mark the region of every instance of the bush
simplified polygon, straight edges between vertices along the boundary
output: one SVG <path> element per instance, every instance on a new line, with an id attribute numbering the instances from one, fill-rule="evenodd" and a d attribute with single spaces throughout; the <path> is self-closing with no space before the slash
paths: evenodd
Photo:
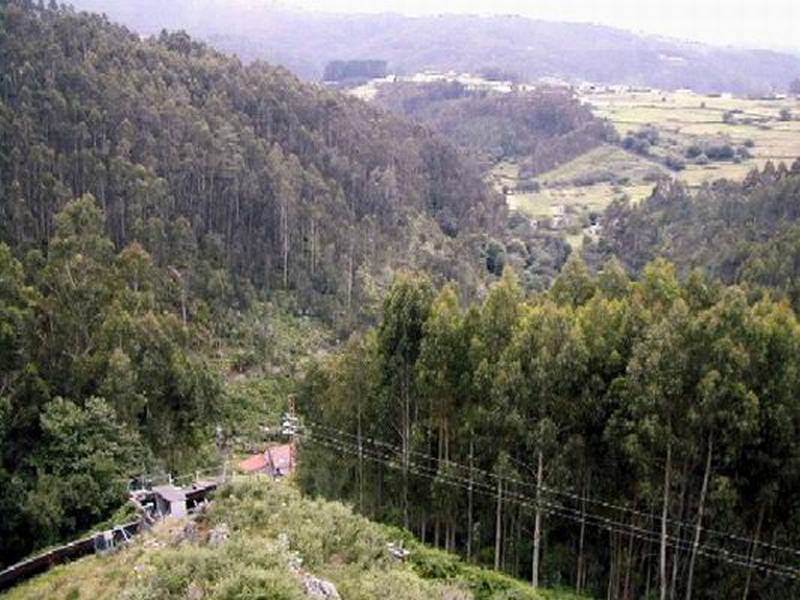
<path id="1" fill-rule="evenodd" d="M 500 243 L 494 240 L 489 243 L 486 253 L 486 267 L 489 272 L 500 277 L 506 264 L 506 254 L 505 247 Z"/>
<path id="2" fill-rule="evenodd" d="M 650 125 L 642 127 L 636 134 L 636 137 L 640 139 L 646 140 L 650 145 L 658 145 L 660 138 L 660 133 L 658 129 Z"/>
<path id="3" fill-rule="evenodd" d="M 735 155 L 735 151 L 731 145 L 727 143 L 719 145 L 710 145 L 705 149 L 705 153 L 708 158 L 712 160 L 718 160 L 720 161 L 733 159 Z"/>
<path id="4" fill-rule="evenodd" d="M 535 193 L 540 191 L 541 187 L 540 183 L 533 179 L 527 178 L 520 181 L 517 187 L 518 191 L 525 193 Z"/>
<path id="5" fill-rule="evenodd" d="M 699 156 L 699 155 L 704 154 L 703 149 L 698 143 L 694 143 L 687 148 L 685 153 L 687 158 L 693 159 Z"/>
<path id="6" fill-rule="evenodd" d="M 601 183 L 616 183 L 616 176 L 612 171 L 605 169 L 597 170 L 582 174 L 576 177 L 572 181 L 573 185 L 581 187 L 591 186 Z"/>
<path id="7" fill-rule="evenodd" d="M 643 175 L 643 180 L 648 183 L 656 182 L 660 181 L 665 178 L 665 174 L 660 171 L 661 170 L 656 169 L 652 169 Z"/>
<path id="8" fill-rule="evenodd" d="M 683 171 L 686 167 L 686 163 L 684 159 L 677 155 L 671 154 L 666 157 L 665 161 L 665 165 L 670 169 L 674 171 Z"/>
<path id="9" fill-rule="evenodd" d="M 685 155 L 688 159 L 696 159 L 702 155 L 705 155 L 707 159 L 716 161 L 731 160 L 735 157 L 737 153 L 727 136 L 723 136 L 718 138 L 701 140 L 693 143 L 686 148 Z"/>
<path id="10" fill-rule="evenodd" d="M 644 156 L 649 155 L 652 143 L 648 139 L 637 135 L 627 135 L 623 141 L 623 147 L 627 150 Z"/>

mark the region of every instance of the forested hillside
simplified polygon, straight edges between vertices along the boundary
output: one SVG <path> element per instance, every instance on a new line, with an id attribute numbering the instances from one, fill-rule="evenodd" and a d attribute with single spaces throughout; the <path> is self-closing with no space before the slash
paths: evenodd
<path id="1" fill-rule="evenodd" d="M 684 275 L 695 267 L 726 283 L 747 283 L 775 290 L 779 297 L 786 297 L 796 310 L 800 309 L 800 244 L 800 159 L 789 168 L 781 162 L 777 167 L 769 161 L 761 171 L 755 168 L 743 182 L 719 181 L 693 192 L 677 182 L 660 185 L 648 199 L 636 205 L 623 201 L 614 202 L 605 212 L 600 240 L 585 249 L 586 258 L 598 264 L 612 255 L 619 257 L 631 272 L 638 274 L 647 262 L 658 256 L 668 257 Z"/>
<path id="2" fill-rule="evenodd" d="M 504 160 L 517 160 L 523 164 L 523 173 L 534 175 L 549 170 L 576 157 L 607 141 L 614 141 L 618 136 L 611 125 L 593 116 L 589 108 L 583 105 L 568 90 L 542 87 L 533 91 L 517 91 L 510 93 L 494 93 L 469 90 L 460 82 L 442 82 L 426 84 L 409 82 L 381 83 L 374 101 L 394 111 L 427 124 L 461 146 L 478 152 L 479 157 L 492 163 Z"/>
<path id="3" fill-rule="evenodd" d="M 246 67 L 179 33 L 146 40 L 102 18 L 25 0 L 0 3 L 0 488 L 0 563 L 6 564 L 39 547 L 67 538 L 110 517 L 124 499 L 126 477 L 154 470 L 185 470 L 218 459 L 213 442 L 217 425 L 229 434 L 258 429 L 267 410 L 279 410 L 288 386 L 284 374 L 277 383 L 275 354 L 283 328 L 280 315 L 314 315 L 343 332 L 374 318 L 383 291 L 398 266 L 416 266 L 439 278 L 461 280 L 472 295 L 506 262 L 505 246 L 490 237 L 505 220 L 505 207 L 456 148 L 426 129 L 339 94 L 301 83 L 286 71 L 259 63 Z M 544 283 L 566 258 L 562 245 L 533 261 L 524 243 L 518 256 Z M 237 374 L 253 366 L 269 371 L 272 381 L 248 391 L 222 381 L 229 368 Z M 317 336 L 310 325 L 294 336 L 287 374 L 296 372 Z"/>
<path id="4" fill-rule="evenodd" d="M 407 526 L 425 541 L 545 585 L 568 585 L 599 598 L 796 598 L 800 592 L 797 567 L 800 436 L 800 324 L 788 305 L 748 296 L 747 288 L 726 288 L 695 273 L 680 284 L 671 265 L 660 259 L 645 267 L 638 282 L 630 282 L 619 264 L 612 261 L 594 278 L 579 260 L 571 261 L 548 293 L 525 298 L 511 271 L 493 287 L 483 303 L 462 307 L 452 286 L 437 293 L 423 276 L 399 277 L 386 297 L 382 322 L 309 371 L 299 402 L 305 421 L 300 478 L 306 490 L 350 501 L 368 516 Z"/>
<path id="5" fill-rule="evenodd" d="M 144 33 L 157 33 L 161 28 L 184 29 L 209 41 L 225 51 L 238 54 L 243 60 L 264 59 L 287 66 L 306 79 L 320 79 L 326 64 L 331 60 L 380 59 L 388 61 L 390 72 L 413 73 L 429 69 L 475 73 L 490 67 L 517 74 L 526 80 L 547 76 L 569 80 L 675 89 L 689 88 L 699 92 L 766 93 L 787 91 L 791 81 L 800 75 L 800 58 L 794 54 L 723 47 L 643 35 L 593 24 L 548 22 L 511 15 L 486 15 L 448 14 L 414 17 L 391 14 L 335 14 L 294 10 L 278 2 L 232 2 L 228 0 L 173 0 L 166 5 L 158 0 L 72 0 L 76 6 L 102 12 Z M 775 45 L 790 45 L 795 40 L 774 40 Z"/>
<path id="6" fill-rule="evenodd" d="M 486 269 L 479 267 L 480 243 L 469 245 L 469 233 L 495 231 L 503 220 L 504 204 L 482 183 L 480 176 L 452 145 L 423 128 L 317 86 L 302 84 L 286 71 L 259 63 L 245 67 L 178 32 L 146 41 L 98 16 L 80 15 L 67 8 L 42 10 L 28 0 L 13 0 L 4 11 L 4 30 L 0 44 L 3 77 L 0 83 L 0 183 L 3 197 L 0 236 L 21 258 L 29 249 L 43 249 L 54 231 L 53 214 L 69 200 L 91 192 L 106 215 L 107 231 L 117 250 L 138 240 L 161 268 L 167 267 L 192 291 L 204 285 L 186 252 L 219 264 L 227 275 L 214 292 L 224 302 L 246 297 L 251 289 L 295 291 L 300 305 L 336 318 L 351 318 L 374 286 L 380 287 L 393 265 L 415 266 L 477 285 Z"/>
<path id="7" fill-rule="evenodd" d="M 479 161 L 526 155 L 532 175 L 614 134 L 571 96 L 549 90 L 503 96 L 473 95 L 454 87 L 410 88 L 388 102 L 400 115 L 297 78 L 282 68 L 228 57 L 180 32 L 144 38 L 99 16 L 32 0 L 0 0 L 0 566 L 116 518 L 132 476 L 228 464 L 278 438 L 279 414 L 296 398 L 300 463 L 294 481 L 304 492 L 256 483 L 225 487 L 194 529 L 144 542 L 103 562 L 86 562 L 31 583 L 32 597 L 206 598 L 300 598 L 297 557 L 341 586 L 344 598 L 530 599 L 549 596 L 514 579 L 606 598 L 795 598 L 800 596 L 800 399 L 800 273 L 800 163 L 754 171 L 743 183 L 719 182 L 694 190 L 665 181 L 641 204 L 616 199 L 599 220 L 598 240 L 586 240 L 583 262 L 563 239 L 545 233 L 488 187 Z M 731 79 L 730 60 L 749 70 L 748 55 L 730 51 L 702 85 L 771 86 L 776 63 L 789 79 L 793 64 L 767 54 L 759 78 Z M 438 19 L 414 21 L 421 42 L 484 39 L 482 18 L 442 28 Z M 358 20 L 342 31 L 336 36 L 357 54 L 359 36 L 403 32 L 405 20 Z M 518 44 L 537 30 L 529 21 L 498 18 L 500 39 Z M 414 551 L 403 566 L 386 554 L 386 544 L 400 538 Z M 227 526 L 229 537 L 219 546 L 207 543 L 206 529 Z M 456 63 L 464 68 L 488 54 L 482 42 Z M 143 5 L 173 17 L 187 6 L 182 2 Z M 312 495 L 345 501 L 379 526 Z M 308 28 L 297 45 L 328 43 Z M 567 56 L 547 66 L 548 72 L 572 65 Z M 464 557 L 426 549 L 410 536 Z M 620 57 L 590 49 L 599 61 Z M 642 143 L 651 128 L 630 136 Z"/>

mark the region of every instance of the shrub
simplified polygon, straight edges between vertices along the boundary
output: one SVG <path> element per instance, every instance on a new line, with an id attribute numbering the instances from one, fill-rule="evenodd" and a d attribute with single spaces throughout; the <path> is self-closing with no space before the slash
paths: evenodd
<path id="1" fill-rule="evenodd" d="M 581 187 L 591 186 L 600 183 L 612 183 L 616 182 L 616 176 L 612 171 L 605 169 L 599 169 L 579 175 L 572 180 L 573 185 Z"/>
<path id="2" fill-rule="evenodd" d="M 736 154 L 736 151 L 727 136 L 723 136 L 715 139 L 706 139 L 695 142 L 688 146 L 685 152 L 685 156 L 689 159 L 695 159 L 704 154 L 710 160 L 720 161 L 733 159 Z"/>
<path id="3" fill-rule="evenodd" d="M 657 169 L 652 169 L 643 175 L 643 180 L 648 183 L 657 182 L 665 178 L 664 173 Z"/>
<path id="4" fill-rule="evenodd" d="M 704 153 L 703 152 L 703 148 L 697 143 L 693 143 L 687 148 L 685 153 L 687 158 L 693 159 Z"/>
<path id="5" fill-rule="evenodd" d="M 501 275 L 506 263 L 506 254 L 505 247 L 499 242 L 492 240 L 489 244 L 486 253 L 486 267 L 489 272 L 495 275 L 499 276 Z"/>
<path id="6" fill-rule="evenodd" d="M 705 149 L 705 153 L 708 158 L 712 160 L 730 160 L 734 158 L 735 154 L 733 147 L 730 144 L 726 143 L 719 145 L 710 145 Z"/>
<path id="7" fill-rule="evenodd" d="M 517 188 L 520 192 L 527 193 L 535 193 L 540 191 L 541 187 L 540 183 L 533 179 L 527 178 L 520 181 Z"/>
<path id="8" fill-rule="evenodd" d="M 652 130 L 656 133 L 653 135 L 641 134 L 639 131 L 635 134 L 630 134 L 625 137 L 623 141 L 623 146 L 625 149 L 641 155 L 649 155 L 651 146 L 655 144 L 654 140 L 658 140 L 658 134 L 656 130 Z"/>
<path id="9" fill-rule="evenodd" d="M 665 165 L 670 169 L 674 171 L 683 171 L 686 167 L 686 163 L 682 157 L 673 154 L 671 154 L 666 157 L 665 161 Z"/>

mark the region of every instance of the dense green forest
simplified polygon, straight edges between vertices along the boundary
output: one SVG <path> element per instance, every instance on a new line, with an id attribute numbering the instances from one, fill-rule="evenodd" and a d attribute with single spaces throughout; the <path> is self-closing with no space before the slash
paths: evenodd
<path id="1" fill-rule="evenodd" d="M 428 271 L 436 281 L 459 280 L 466 296 L 474 296 L 509 263 L 518 267 L 529 287 L 544 288 L 566 259 L 570 249 L 559 239 L 535 233 L 526 220 L 509 219 L 501 198 L 489 190 L 478 169 L 451 144 L 425 128 L 332 91 L 301 83 L 284 70 L 257 63 L 247 67 L 177 32 L 146 41 L 101 17 L 27 0 L 0 3 L 0 508 L 0 563 L 8 563 L 38 547 L 66 538 L 110 516 L 124 498 L 127 476 L 154 470 L 188 469 L 217 460 L 212 440 L 215 426 L 244 439 L 264 423 L 265 411 L 250 411 L 252 404 L 284 396 L 303 356 L 319 349 L 328 327 L 343 333 L 376 318 L 384 288 L 400 266 Z M 254 368 L 270 372 L 268 379 L 251 388 L 222 378 Z M 302 315 L 318 317 L 315 325 L 297 326 Z"/>
<path id="2" fill-rule="evenodd" d="M 202 325 L 186 324 L 173 306 L 183 294 L 179 286 L 156 267 L 151 256 L 136 241 L 117 253 L 105 232 L 103 215 L 91 195 L 67 204 L 55 218 L 47 255 L 33 250 L 26 259 L 36 267 L 26 270 L 5 244 L 0 243 L 0 510 L 0 555 L 5 563 L 36 547 L 52 543 L 95 525 L 117 509 L 125 497 L 128 476 L 165 464 L 181 464 L 201 447 L 204 427 L 221 417 L 221 382 L 214 369 L 199 354 Z M 205 273 L 213 281 L 214 270 Z"/>
<path id="3" fill-rule="evenodd" d="M 5 10 L 5 32 L 1 41 L 0 178 L 3 199 L 1 236 L 20 257 L 31 248 L 43 248 L 53 232 L 53 214 L 69 200 L 91 192 L 105 212 L 108 234 L 118 249 L 138 239 L 160 266 L 171 266 L 190 289 L 205 285 L 174 251 L 174 244 L 194 244 L 200 257 L 221 262 L 229 276 L 221 290 L 225 302 L 246 299 L 251 289 L 295 291 L 301 306 L 338 318 L 347 318 L 368 301 L 369 287 L 382 285 L 381 274 L 401 263 L 478 284 L 486 269 L 480 269 L 481 240 L 472 240 L 469 233 L 498 231 L 506 209 L 452 145 L 427 130 L 320 87 L 302 84 L 284 70 L 257 63 L 246 67 L 176 32 L 147 41 L 98 17 L 61 9 L 39 10 L 33 2 L 12 1 Z M 417 252 L 401 251 L 415 245 Z"/>
<path id="4" fill-rule="evenodd" d="M 800 414 L 799 231 L 800 163 L 754 171 L 743 183 L 718 182 L 693 193 L 677 183 L 663 183 L 640 205 L 615 200 L 602 217 L 600 240 L 584 244 L 583 263 L 563 240 L 539 232 L 488 187 L 470 145 L 495 160 L 517 153 L 530 155 L 533 173 L 613 134 L 570 96 L 555 92 L 481 97 L 442 87 L 443 102 L 411 88 L 395 114 L 257 62 L 245 65 L 177 32 L 143 39 L 102 17 L 32 0 L 0 1 L 0 565 L 114 518 L 133 474 L 193 469 L 222 461 L 228 451 L 260 449 L 292 391 L 301 414 L 299 486 L 306 492 L 345 501 L 366 516 L 405 528 L 406 534 L 372 525 L 343 509 L 254 486 L 227 488 L 218 506 L 237 539 L 218 553 L 204 547 L 164 552 L 151 588 L 130 588 L 142 597 L 188 594 L 190 583 L 223 590 L 222 570 L 239 560 L 236 585 L 281 584 L 283 556 L 254 553 L 251 533 L 272 543 L 277 531 L 254 522 L 282 502 L 310 554 L 327 543 L 317 565 L 333 572 L 342 565 L 338 552 L 352 552 L 353 597 L 375 597 L 407 580 L 410 599 L 466 586 L 478 598 L 534 598 L 513 579 L 476 569 L 481 564 L 544 586 L 568 586 L 583 594 L 621 598 L 794 598 L 800 594 L 796 549 L 800 544 Z M 414 574 L 361 560 L 384 550 L 387 536 L 410 536 L 462 555 L 466 562 L 418 546 Z M 327 539 L 358 532 L 371 538 L 366 548 Z M 157 588 L 177 572 L 174 590 Z"/>
<path id="5" fill-rule="evenodd" d="M 482 161 L 519 160 L 522 164 L 523 176 L 533 176 L 556 167 L 605 142 L 614 141 L 619 137 L 610 124 L 593 116 L 589 108 L 583 105 L 568 89 L 542 87 L 531 91 L 513 91 L 509 93 L 495 93 L 470 90 L 464 84 L 455 81 L 430 83 L 399 82 L 379 84 L 375 102 L 394 111 L 427 124 L 461 146 L 476 152 Z"/>
<path id="6" fill-rule="evenodd" d="M 726 283 L 745 283 L 774 290 L 778 296 L 786 297 L 796 310 L 800 310 L 800 204 L 800 159 L 789 168 L 781 162 L 777 167 L 769 161 L 762 170 L 754 169 L 742 183 L 722 180 L 693 192 L 677 182 L 660 184 L 648 199 L 638 204 L 622 200 L 612 203 L 603 215 L 601 236 L 597 243 L 587 245 L 584 254 L 590 263 L 598 265 L 611 256 L 617 256 L 633 274 L 638 274 L 647 263 L 660 255 L 674 262 L 683 275 L 696 267 Z"/>
<path id="7" fill-rule="evenodd" d="M 681 284 L 670 264 L 660 259 L 646 266 L 635 283 L 614 260 L 593 277 L 578 259 L 572 259 L 548 293 L 525 297 L 510 270 L 480 303 L 462 306 L 454 286 L 436 292 L 424 276 L 400 276 L 387 295 L 378 327 L 352 339 L 341 353 L 322 360 L 307 375 L 300 401 L 308 433 L 303 439 L 302 484 L 307 491 L 348 500 L 369 516 L 407 526 L 423 540 L 544 585 L 570 585 L 594 596 L 621 598 L 665 597 L 790 599 L 798 596 L 795 547 L 800 543 L 800 481 L 798 469 L 800 325 L 790 306 L 710 281 L 695 271 Z M 763 569 L 788 567 L 781 575 Z"/>

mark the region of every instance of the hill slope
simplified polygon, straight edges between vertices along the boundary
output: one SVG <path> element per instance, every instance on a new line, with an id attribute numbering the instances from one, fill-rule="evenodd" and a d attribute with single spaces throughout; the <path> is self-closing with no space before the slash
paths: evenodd
<path id="1" fill-rule="evenodd" d="M 0 86 L 0 237 L 19 253 L 45 246 L 53 230 L 53 216 L 68 200 L 91 192 L 105 212 L 110 236 L 118 249 L 137 239 L 160 265 L 183 271 L 175 244 L 185 244 L 230 272 L 230 284 L 240 298 L 254 288 L 295 292 L 301 306 L 336 316 L 349 316 L 371 278 L 401 265 L 428 269 L 447 277 L 480 279 L 482 270 L 468 256 L 461 239 L 469 232 L 495 230 L 504 213 L 503 204 L 454 146 L 426 129 L 355 100 L 297 80 L 285 70 L 261 64 L 246 66 L 180 34 L 165 34 L 148 42 L 100 17 L 76 13 L 69 9 L 43 10 L 27 0 L 13 0 L 4 10 L 5 29 L 0 31 Z M 207 284 L 196 273 L 187 274 L 190 289 Z"/>
<path id="2" fill-rule="evenodd" d="M 616 139 L 616 133 L 608 123 L 594 117 L 589 109 L 568 91 L 558 88 L 546 88 L 508 93 L 488 93 L 484 91 L 472 91 L 459 82 L 414 83 L 410 82 L 386 83 L 379 84 L 374 102 L 403 115 L 427 124 L 464 148 L 476 151 L 483 158 L 493 163 L 504 160 L 518 160 L 527 164 L 526 171 L 533 175 L 553 168 L 607 141 Z"/>
<path id="3" fill-rule="evenodd" d="M 290 11 L 274 5 L 234 4 L 217 0 L 171 2 L 169 8 L 154 0 L 114 3 L 103 0 L 74 0 L 77 6 L 106 11 L 143 33 L 156 32 L 163 27 L 184 28 L 214 42 L 219 47 L 239 54 L 244 59 L 262 58 L 284 64 L 306 78 L 319 78 L 327 61 L 338 59 L 384 59 L 397 71 L 414 72 L 429 69 L 475 72 L 486 67 L 497 67 L 519 73 L 526 78 L 552 76 L 572 80 L 654 86 L 666 89 L 689 88 L 699 91 L 728 91 L 738 93 L 760 93 L 774 90 L 783 91 L 800 72 L 800 60 L 795 56 L 768 51 L 739 50 L 637 35 L 617 29 L 587 24 L 557 23 L 507 16 L 485 17 L 449 15 L 413 18 L 389 14 L 347 16 Z"/>
<path id="4" fill-rule="evenodd" d="M 536 593 L 525 583 L 462 563 L 451 555 L 426 548 L 401 532 L 367 521 L 340 504 L 303 498 L 291 486 L 258 479 L 223 487 L 205 515 L 192 528 L 180 523 L 165 523 L 113 556 L 87 558 L 54 570 L 7 593 L 7 600 L 43 598 L 157 600 L 192 598 L 216 599 L 259 598 L 274 600 L 299 600 L 316 597 L 304 591 L 304 583 L 316 577 L 333 582 L 343 599 L 393 598 L 399 600 L 486 600 L 512 597 L 521 600 L 569 599 L 574 596 L 545 591 Z M 411 552 L 408 563 L 397 562 L 388 554 L 387 543 L 402 541 Z M 217 531 L 212 541 L 209 531 Z"/>
<path id="5" fill-rule="evenodd" d="M 665 257 L 674 262 L 683 275 L 696 268 L 727 284 L 743 283 L 775 290 L 778 295 L 787 298 L 796 310 L 800 309 L 800 233 L 798 203 L 800 196 L 800 159 L 789 168 L 782 162 L 777 167 L 770 161 L 763 170 L 753 169 L 742 184 L 721 180 L 693 192 L 679 182 L 659 185 L 650 197 L 638 204 L 616 201 L 610 205 L 603 216 L 599 241 L 586 248 L 587 257 L 599 263 L 610 255 L 616 256 L 634 273 L 639 274 L 647 263 L 657 257 Z"/>

